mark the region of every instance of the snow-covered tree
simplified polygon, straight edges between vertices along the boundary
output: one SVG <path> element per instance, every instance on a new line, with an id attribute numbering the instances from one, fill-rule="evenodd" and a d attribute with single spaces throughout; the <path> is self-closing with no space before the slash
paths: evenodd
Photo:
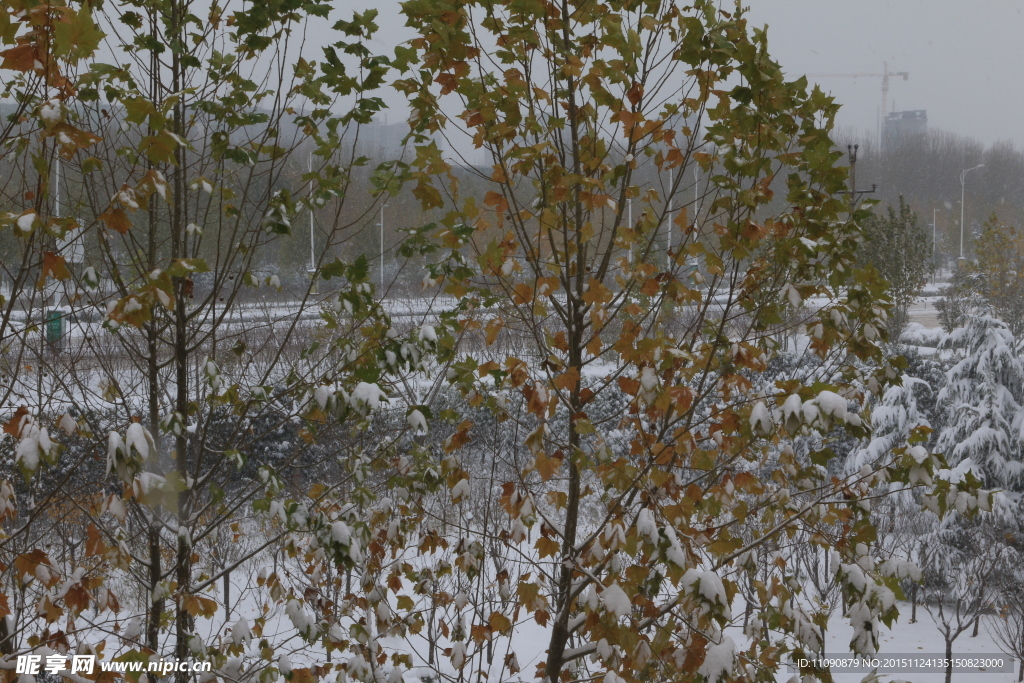
<path id="1" fill-rule="evenodd" d="M 924 604 L 943 638 L 946 658 L 951 658 L 953 643 L 964 633 L 973 627 L 977 633 L 978 624 L 983 615 L 991 612 L 998 598 L 1000 577 L 1019 561 L 1015 551 L 1004 543 L 994 523 L 992 512 L 973 520 L 967 520 L 956 513 L 937 523 L 934 530 L 923 537 L 918 560 L 922 573 L 922 585 L 924 589 Z M 950 662 L 945 671 L 945 683 L 951 682 L 952 666 Z"/>
<path id="2" fill-rule="evenodd" d="M 1006 323 L 989 315 L 971 314 L 966 317 L 964 326 L 953 331 L 943 342 L 943 347 L 953 349 L 958 355 L 954 365 L 946 372 L 946 381 L 938 396 L 937 411 L 941 413 L 944 425 L 936 440 L 936 449 L 944 453 L 951 466 L 969 460 L 987 487 L 1018 490 L 1024 485 L 1024 413 L 1024 365 L 1017 351 L 1017 342 Z"/>
<path id="3" fill-rule="evenodd" d="M 466 582 L 488 576 L 489 560 L 514 558 L 512 614 L 529 615 L 543 631 L 532 647 L 542 654 L 531 673 L 554 683 L 566 679 L 747 681 L 766 678 L 791 653 L 821 651 L 823 614 L 800 599 L 799 569 L 781 547 L 798 532 L 829 555 L 829 566 L 843 592 L 858 652 L 875 650 L 881 625 L 895 618 L 896 585 L 908 567 L 874 561 L 867 498 L 882 480 L 909 484 L 912 471 L 932 479 L 941 466 L 931 455 L 916 459 L 901 445 L 850 476 L 836 476 L 839 446 L 870 435 L 861 413 L 867 394 L 879 394 L 898 376 L 884 367 L 881 349 L 890 302 L 879 279 L 855 266 L 865 211 L 851 211 L 829 131 L 835 110 L 824 93 L 788 79 L 768 55 L 766 33 L 749 29 L 743 8 L 723 12 L 716 3 L 587 3 L 568 0 L 412 0 L 404 5 L 420 67 L 397 85 L 410 96 L 418 145 L 413 177 L 422 206 L 446 211 L 439 223 L 414 232 L 409 249 L 447 248 L 430 275 L 462 300 L 469 330 L 480 330 L 488 346 L 510 333 L 525 341 L 514 355 L 468 348 L 447 376 L 470 400 L 517 424 L 523 436 L 477 487 L 463 453 L 476 431 L 469 421 L 446 442 L 445 475 L 455 512 L 445 518 Z M 469 594 L 436 675 L 506 678 L 512 667 L 480 669 L 496 640 L 510 638 L 509 614 Z M 463 134 L 489 157 L 479 188 L 466 188 L 432 137 Z M 767 382 L 780 336 L 801 331 L 803 347 L 820 362 Z M 739 585 L 758 582 L 745 646 L 726 633 Z M 500 490 L 498 515 L 465 514 L 477 490 L 487 497 Z M 961 491 L 935 476 L 942 500 Z M 426 594 L 409 616 L 434 609 Z M 440 558 L 422 570 L 445 571 Z M 622 402 L 617 414 L 598 410 Z"/>
<path id="4" fill-rule="evenodd" d="M 1001 581 L 995 608 L 985 618 L 987 629 L 1003 653 L 1018 660 L 1019 664 L 1018 681 L 1024 681 L 1024 577 L 1018 564 L 1007 571 Z"/>

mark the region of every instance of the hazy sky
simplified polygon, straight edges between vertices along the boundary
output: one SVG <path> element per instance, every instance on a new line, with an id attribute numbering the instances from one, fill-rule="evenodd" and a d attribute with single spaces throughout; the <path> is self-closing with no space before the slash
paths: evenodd
<path id="1" fill-rule="evenodd" d="M 769 25 L 769 50 L 789 73 L 881 73 L 886 60 L 891 71 L 909 71 L 909 80 L 890 79 L 890 110 L 894 99 L 897 110 L 926 109 L 930 126 L 976 137 L 983 141 L 1009 140 L 1024 148 L 1024 3 L 1019 0 L 750 0 L 750 20 L 757 25 Z M 874 131 L 877 112 L 881 104 L 881 78 L 822 78 L 817 81 L 843 104 L 837 124 Z"/>
<path id="2" fill-rule="evenodd" d="M 749 0 L 750 18 L 755 25 L 769 25 L 770 51 L 789 73 L 881 73 L 886 60 L 891 71 L 908 71 L 910 80 L 890 79 L 890 108 L 927 110 L 930 126 L 976 137 L 986 143 L 1010 139 L 1019 147 L 1024 147 L 1024 0 Z M 817 79 L 843 105 L 837 124 L 874 132 L 881 101 L 881 79 L 873 77 Z M 335 17 L 354 8 L 377 7 L 380 11 L 380 45 L 398 42 L 411 36 L 400 17 L 398 0 L 341 0 Z"/>

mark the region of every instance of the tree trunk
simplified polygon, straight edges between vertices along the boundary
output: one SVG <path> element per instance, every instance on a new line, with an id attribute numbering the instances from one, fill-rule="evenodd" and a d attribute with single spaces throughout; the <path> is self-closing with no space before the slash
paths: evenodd
<path id="1" fill-rule="evenodd" d="M 432 589 L 431 606 L 430 614 L 427 623 L 428 653 L 428 665 L 432 667 L 435 661 L 436 635 L 435 634 L 436 602 L 437 587 L 435 582 Z"/>
<path id="2" fill-rule="evenodd" d="M 952 639 L 947 638 L 945 644 L 945 656 L 946 660 L 945 683 L 951 683 L 953 666 L 952 665 Z"/>
<path id="3" fill-rule="evenodd" d="M 7 655 L 13 654 L 14 650 L 11 637 L 10 636 L 7 618 L 5 615 L 0 618 L 0 654 Z M 1022 670 L 1024 670 L 1024 666 L 1022 666 Z"/>
<path id="4" fill-rule="evenodd" d="M 912 604 L 912 609 L 910 623 L 916 623 L 917 621 L 916 613 L 917 609 L 918 585 L 916 582 L 912 584 L 911 594 Z"/>
<path id="5" fill-rule="evenodd" d="M 580 463 L 580 436 L 573 427 L 571 417 L 568 431 L 569 451 L 565 456 L 569 469 L 567 501 L 560 573 L 555 592 L 555 614 L 549 644 L 545 673 L 550 683 L 559 683 L 560 673 L 565 663 L 564 655 L 570 634 L 569 629 L 573 582 L 573 558 L 575 552 L 581 488 Z M 567 222 L 564 248 L 567 254 L 572 241 L 577 255 L 575 273 L 565 270 L 563 286 L 566 292 L 568 351 L 568 365 L 579 370 L 582 366 L 586 321 L 580 306 L 585 282 L 583 265 L 587 263 L 586 245 L 582 239 L 582 208 L 578 185 L 575 190 L 574 211 L 563 219 Z M 575 95 L 577 87 L 575 79 L 570 77 L 567 84 L 567 110 L 573 172 L 577 174 L 581 173 L 579 141 L 580 125 Z M 567 0 L 561 0 L 563 50 L 568 54 L 575 48 L 575 40 L 570 34 L 570 8 Z M 581 409 L 580 380 L 569 391 L 569 416 L 575 416 Z"/>
<path id="6" fill-rule="evenodd" d="M 231 586 L 230 581 L 230 570 L 226 571 L 223 578 L 224 588 L 224 601 L 226 620 L 230 618 L 231 611 L 230 594 L 230 590 Z"/>
<path id="7" fill-rule="evenodd" d="M 160 535 L 158 523 L 155 516 L 158 512 L 154 510 L 154 517 L 148 531 L 149 537 L 149 574 L 150 598 L 146 639 L 147 647 L 155 653 L 158 653 L 160 623 L 164 609 L 164 598 L 154 599 L 160 582 L 161 570 Z"/>
<path id="8" fill-rule="evenodd" d="M 979 613 L 975 618 L 974 622 L 973 629 L 971 636 L 973 638 L 978 636 L 980 619 L 981 614 Z"/>

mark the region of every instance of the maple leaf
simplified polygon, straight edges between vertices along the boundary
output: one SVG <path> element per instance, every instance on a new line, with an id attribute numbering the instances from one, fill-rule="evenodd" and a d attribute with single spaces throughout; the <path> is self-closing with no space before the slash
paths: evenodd
<path id="1" fill-rule="evenodd" d="M 83 5 L 78 12 L 65 14 L 63 19 L 55 24 L 52 49 L 54 55 L 65 58 L 72 65 L 95 51 L 104 35 L 94 22 L 88 5 Z"/>
<path id="2" fill-rule="evenodd" d="M 562 463 L 562 459 L 558 457 L 548 457 L 544 452 L 539 452 L 535 459 L 534 467 L 541 477 L 543 481 L 547 481 L 557 473 L 560 468 Z"/>
<path id="3" fill-rule="evenodd" d="M 100 215 L 99 218 L 105 223 L 107 227 L 123 235 L 127 233 L 131 228 L 132 224 L 124 210 L 120 208 L 112 208 Z"/>
<path id="4" fill-rule="evenodd" d="M 25 416 L 27 416 L 29 412 L 26 406 L 20 406 L 10 420 L 3 425 L 3 432 L 10 434 L 16 438 L 19 438 Z"/>
<path id="5" fill-rule="evenodd" d="M 64 258 L 54 252 L 47 251 L 43 253 L 43 261 L 40 276 L 36 286 L 41 289 L 45 286 L 47 277 L 52 277 L 58 280 L 66 280 L 71 278 L 71 274 L 67 266 Z"/>
<path id="6" fill-rule="evenodd" d="M 486 334 L 486 344 L 489 346 L 495 342 L 499 333 L 504 326 L 504 321 L 500 318 L 493 318 L 487 323 L 485 328 Z"/>
<path id="7" fill-rule="evenodd" d="M 106 552 L 107 548 L 96 525 L 91 523 L 87 528 L 86 551 L 86 556 L 90 556 L 101 555 Z"/>
<path id="8" fill-rule="evenodd" d="M 31 44 L 23 44 L 0 53 L 3 61 L 0 65 L 0 69 L 7 69 L 17 71 L 30 71 L 34 69 L 37 59 L 35 46 Z"/>
<path id="9" fill-rule="evenodd" d="M 571 367 L 565 372 L 555 377 L 553 380 L 554 386 L 564 391 L 572 391 L 577 385 L 580 379 L 580 375 L 578 370 L 575 366 Z"/>

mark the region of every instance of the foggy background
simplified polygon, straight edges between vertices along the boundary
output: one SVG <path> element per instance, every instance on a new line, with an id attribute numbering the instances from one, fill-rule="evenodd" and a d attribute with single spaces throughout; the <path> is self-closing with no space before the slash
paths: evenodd
<path id="1" fill-rule="evenodd" d="M 987 145 L 1004 139 L 1024 148 L 1024 128 L 1021 124 L 1024 90 L 1024 3 L 1014 0 L 856 0 L 750 0 L 748 18 L 754 26 L 768 25 L 769 51 L 791 76 L 822 73 L 879 74 L 887 61 L 891 72 L 909 72 L 909 79 L 891 78 L 889 107 L 898 110 L 927 110 L 930 127 L 974 137 Z M 881 78 L 875 77 L 813 78 L 842 104 L 837 125 L 875 133 L 881 98 Z M 399 12 L 400 2 L 359 0 L 337 4 L 336 16 L 373 7 L 380 11 L 378 47 L 390 47 L 412 36 Z M 387 102 L 394 107 L 402 107 L 401 98 L 391 94 Z M 391 111 L 388 119 L 398 119 L 399 111 Z"/>

